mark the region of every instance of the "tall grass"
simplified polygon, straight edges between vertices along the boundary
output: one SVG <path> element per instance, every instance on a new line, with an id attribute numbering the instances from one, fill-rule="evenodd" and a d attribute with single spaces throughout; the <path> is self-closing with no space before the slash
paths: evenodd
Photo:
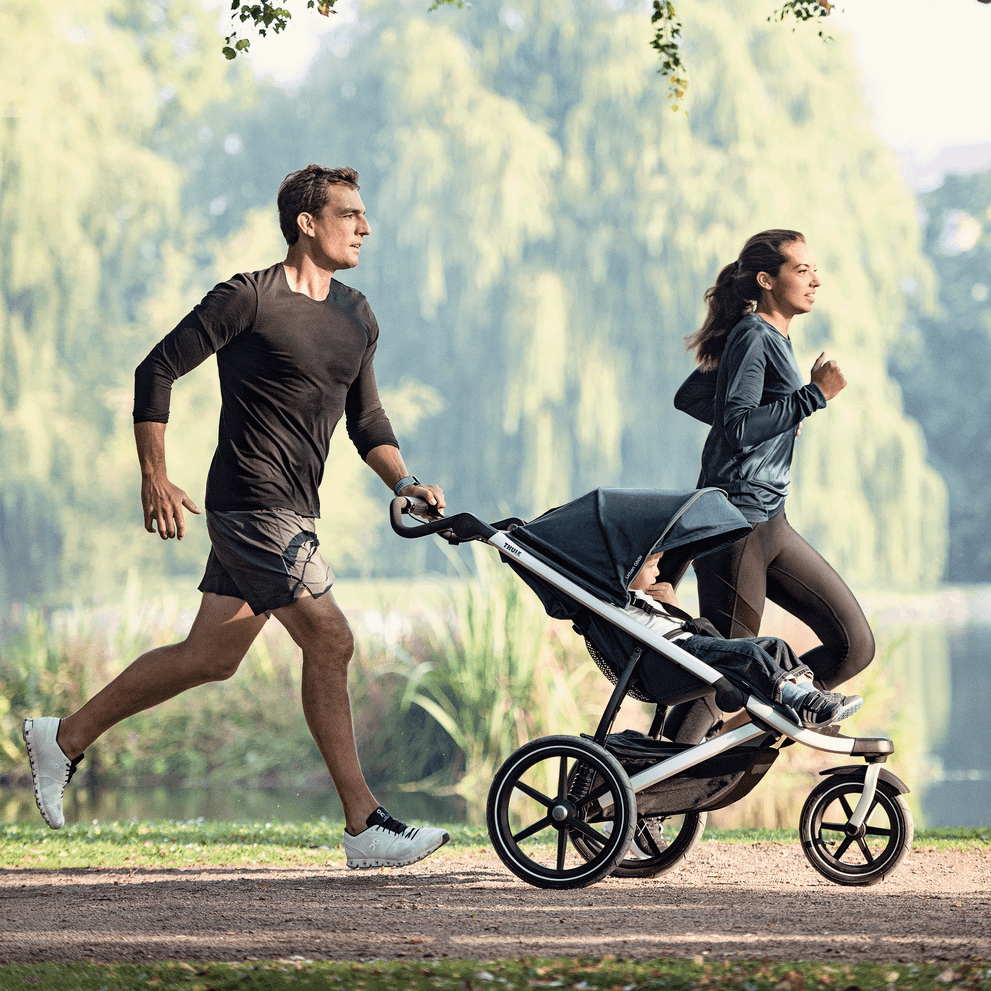
<path id="1" fill-rule="evenodd" d="M 473 573 L 430 585 L 430 592 L 397 606 L 393 589 L 380 585 L 347 610 L 358 642 L 350 682 L 361 764 L 372 787 L 418 791 L 453 799 L 469 823 L 482 823 L 488 786 L 499 764 L 524 742 L 548 734 L 592 732 L 611 688 L 588 657 L 583 642 L 565 623 L 549 620 L 530 590 L 489 551 L 475 548 Z M 82 785 L 280 786 L 330 789 L 326 771 L 307 728 L 299 704 L 299 656 L 280 624 L 268 623 L 232 680 L 202 687 L 121 723 L 90 748 L 77 780 Z M 123 602 L 112 606 L 78 606 L 50 614 L 28 609 L 10 617 L 0 655 L 0 782 L 29 784 L 19 726 L 24 715 L 64 715 L 74 710 L 144 650 L 185 636 L 196 604 L 169 597 L 149 598 L 133 581 Z M 923 772 L 932 743 L 926 729 L 933 712 L 911 701 L 931 695 L 939 646 L 914 637 L 908 644 L 895 635 L 882 644 L 882 656 L 850 687 L 868 700 L 847 731 L 894 736 L 898 750 L 892 769 L 911 783 Z M 791 828 L 818 772 L 837 762 L 806 747 L 788 747 L 768 776 L 746 800 L 713 816 L 714 825 Z M 627 700 L 618 725 L 645 728 L 649 708 Z"/>
<path id="2" fill-rule="evenodd" d="M 446 607 L 427 610 L 424 617 L 431 635 L 423 659 L 405 671 L 406 685 L 401 704 L 403 714 L 417 706 L 445 731 L 460 753 L 461 772 L 455 781 L 445 781 L 449 768 L 409 787 L 425 788 L 437 794 L 458 795 L 465 803 L 470 821 L 481 821 L 489 783 L 501 762 L 527 740 L 553 733 L 576 733 L 588 728 L 593 708 L 602 709 L 602 677 L 588 656 L 569 652 L 534 595 L 508 569 L 501 567 L 493 556 L 473 546 L 475 575 L 452 587 Z"/>

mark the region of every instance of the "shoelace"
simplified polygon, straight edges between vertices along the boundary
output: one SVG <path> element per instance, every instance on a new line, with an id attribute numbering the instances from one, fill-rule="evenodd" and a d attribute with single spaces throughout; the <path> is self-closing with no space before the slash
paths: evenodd
<path id="1" fill-rule="evenodd" d="M 70 761 L 70 765 L 65 784 L 68 785 L 75 773 L 78 765 L 82 760 L 85 755 L 81 753 L 79 756 Z"/>
<path id="2" fill-rule="evenodd" d="M 389 815 L 384 821 L 378 822 L 375 825 L 400 835 L 407 839 L 412 839 L 419 832 L 419 828 L 409 826 L 405 823 L 398 820 Z"/>

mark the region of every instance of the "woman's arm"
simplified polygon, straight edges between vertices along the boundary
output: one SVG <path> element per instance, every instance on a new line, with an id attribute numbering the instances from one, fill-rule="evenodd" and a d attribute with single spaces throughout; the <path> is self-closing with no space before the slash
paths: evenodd
<path id="1" fill-rule="evenodd" d="M 723 411 L 723 430 L 728 443 L 738 450 L 754 446 L 796 428 L 804 418 L 827 404 L 821 388 L 811 383 L 780 399 L 761 406 L 769 355 L 759 334 L 747 334 L 727 348 L 722 360 L 725 365 L 727 388 Z"/>
<path id="2" fill-rule="evenodd" d="M 674 400 L 675 408 L 710 426 L 714 419 L 714 406 L 717 376 L 717 371 L 706 372 L 696 369 L 677 390 Z"/>

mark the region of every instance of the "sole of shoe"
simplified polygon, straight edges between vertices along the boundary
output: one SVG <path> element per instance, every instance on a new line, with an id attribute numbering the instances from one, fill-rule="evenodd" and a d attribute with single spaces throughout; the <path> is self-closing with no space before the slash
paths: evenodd
<path id="1" fill-rule="evenodd" d="M 39 782 L 37 766 L 37 756 L 35 752 L 33 736 L 33 719 L 25 719 L 22 725 L 22 736 L 24 740 L 31 772 L 33 789 L 37 807 L 47 825 L 53 829 L 61 829 L 64 825 L 64 815 L 60 821 L 52 821 L 46 813 L 42 805 L 39 795 Z"/>

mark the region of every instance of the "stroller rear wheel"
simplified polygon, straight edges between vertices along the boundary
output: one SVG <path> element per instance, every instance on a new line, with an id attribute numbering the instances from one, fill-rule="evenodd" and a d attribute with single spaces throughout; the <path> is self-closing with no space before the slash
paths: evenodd
<path id="1" fill-rule="evenodd" d="M 567 736 L 552 736 L 533 741 L 516 750 L 497 771 L 488 795 L 487 822 L 490 838 L 501 861 L 519 878 L 538 887 L 560 889 L 576 888 L 593 884 L 612 873 L 623 859 L 635 827 L 636 799 L 627 774 L 614 756 L 591 740 Z M 577 856 L 570 848 L 574 836 L 583 836 L 589 844 L 590 856 Z"/>
<path id="2" fill-rule="evenodd" d="M 613 875 L 619 877 L 652 877 L 668 872 L 684 861 L 701 838 L 707 821 L 707 813 L 703 811 L 674 815 L 637 818 L 631 845 L 626 856 L 613 871 Z M 583 857 L 589 858 L 597 852 L 598 847 L 582 834 L 574 834 L 571 841 Z M 612 826 L 607 823 L 603 827 L 603 831 Z"/>
<path id="3" fill-rule="evenodd" d="M 876 884 L 897 867 L 909 852 L 914 831 L 911 811 L 899 790 L 887 780 L 879 779 L 875 796 L 862 828 L 854 831 L 848 824 L 864 790 L 864 782 L 854 777 L 834 775 L 826 779 L 813 790 L 803 807 L 799 829 L 803 849 L 812 866 L 826 878 L 841 885 L 864 886 Z"/>

